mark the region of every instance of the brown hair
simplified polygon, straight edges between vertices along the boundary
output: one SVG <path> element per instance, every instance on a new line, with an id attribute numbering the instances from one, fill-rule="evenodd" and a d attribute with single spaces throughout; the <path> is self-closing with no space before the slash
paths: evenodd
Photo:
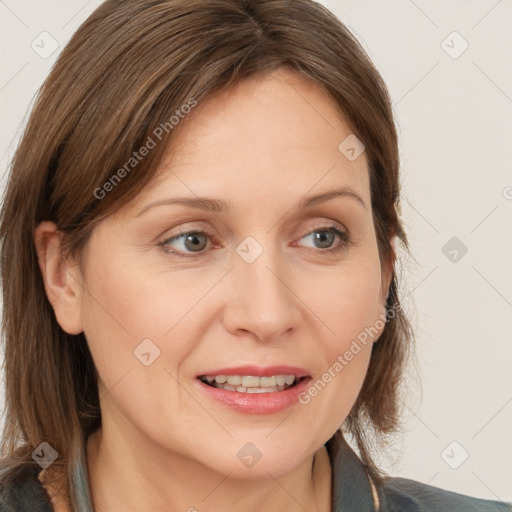
<path id="1" fill-rule="evenodd" d="M 355 437 L 362 460 L 378 484 L 384 477 L 371 459 L 369 440 L 383 437 L 398 427 L 398 389 L 407 352 L 413 337 L 409 322 L 400 307 L 390 236 L 396 235 L 407 250 L 408 244 L 399 217 L 399 162 L 397 138 L 390 99 L 385 84 L 359 43 L 339 20 L 324 7 L 311 0 L 107 0 L 83 23 L 66 46 L 39 92 L 26 129 L 12 163 L 0 220 L 6 391 L 6 418 L 1 449 L 4 478 L 11 477 L 23 466 L 34 463 L 30 453 L 44 440 L 58 451 L 58 463 L 72 476 L 74 463 L 87 438 L 101 424 L 96 371 L 84 334 L 69 335 L 59 326 L 45 292 L 33 238 L 36 226 L 43 220 L 52 220 L 63 234 L 63 255 L 79 256 L 97 222 L 132 200 L 154 175 L 173 132 L 164 132 L 160 143 L 101 200 L 97 193 L 162 124 L 193 98 L 200 103 L 239 80 L 286 66 L 320 85 L 344 115 L 352 131 L 365 143 L 369 165 L 372 208 L 381 264 L 394 270 L 386 306 L 394 311 L 373 349 L 365 382 L 343 429 Z M 76 506 L 76 488 L 68 485 L 72 503 Z M 339 430 L 330 442 L 343 435 Z"/>

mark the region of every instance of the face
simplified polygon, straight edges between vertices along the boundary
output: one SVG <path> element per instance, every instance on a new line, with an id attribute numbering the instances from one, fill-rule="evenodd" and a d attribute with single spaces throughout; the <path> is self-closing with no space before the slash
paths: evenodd
<path id="1" fill-rule="evenodd" d="M 311 83 L 289 71 L 279 70 L 265 77 L 251 78 L 196 108 L 178 129 L 155 179 L 132 202 L 101 222 L 94 230 L 84 252 L 84 287 L 79 298 L 80 321 L 99 374 L 103 423 L 133 439 L 138 449 L 185 457 L 215 471 L 245 479 L 284 474 L 324 444 L 341 425 L 355 401 L 366 373 L 373 343 L 357 341 L 361 333 L 377 324 L 381 327 L 371 340 L 375 341 L 383 330 L 379 318 L 384 312 L 384 286 L 372 216 L 368 169 L 365 152 L 351 162 L 338 147 L 352 133 L 327 96 Z M 219 376 L 220 385 L 230 375 L 234 390 L 214 388 L 198 376 Z M 214 210 L 172 200 L 207 198 L 216 200 Z M 295 385 L 283 384 L 275 375 L 295 375 Z M 242 463 L 245 456 L 262 456 L 254 465 Z M 280 387 L 247 392 L 248 387 L 259 385 Z M 345 194 L 311 198 L 342 188 Z M 269 380 L 242 379 L 244 376 L 266 376 Z"/>

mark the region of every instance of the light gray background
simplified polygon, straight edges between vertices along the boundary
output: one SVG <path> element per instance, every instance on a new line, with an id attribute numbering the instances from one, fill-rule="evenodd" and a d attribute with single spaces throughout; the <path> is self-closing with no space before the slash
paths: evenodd
<path id="1" fill-rule="evenodd" d="M 408 477 L 462 493 L 493 499 L 512 500 L 512 268 L 512 159 L 511 155 L 512 77 L 512 0 L 326 0 L 322 1 L 352 29 L 382 73 L 392 96 L 401 139 L 403 198 L 403 216 L 416 261 L 405 260 L 405 306 L 412 316 L 417 335 L 417 365 L 410 365 L 411 379 L 404 402 L 404 433 L 380 459 L 382 467 L 393 474 Z M 0 152 L 2 175 L 8 165 L 34 93 L 44 80 L 64 43 L 101 0 L 0 0 L 0 113 Z M 44 60 L 30 47 L 45 30 L 60 44 L 59 50 Z M 469 249 L 453 263 L 441 250 L 455 236 Z M 453 59 L 464 47 L 464 39 L 470 45 L 465 52 Z"/>

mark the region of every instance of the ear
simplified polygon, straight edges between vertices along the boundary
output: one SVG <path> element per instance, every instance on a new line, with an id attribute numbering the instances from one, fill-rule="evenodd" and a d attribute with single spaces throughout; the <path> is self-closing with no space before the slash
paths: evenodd
<path id="1" fill-rule="evenodd" d="M 78 265 L 65 261 L 61 254 L 61 238 L 62 234 L 58 231 L 55 223 L 48 221 L 43 221 L 37 227 L 34 234 L 35 246 L 47 296 L 53 307 L 58 323 L 65 332 L 76 335 L 83 332 L 81 309 L 81 300 L 82 296 L 81 277 L 79 272 Z"/>
<path id="2" fill-rule="evenodd" d="M 386 302 L 389 291 L 394 270 L 394 267 L 396 259 L 396 245 L 397 239 L 396 235 L 390 238 L 391 254 L 388 263 L 387 261 L 382 270 L 381 295 L 381 300 L 383 305 L 384 311 L 386 307 Z"/>

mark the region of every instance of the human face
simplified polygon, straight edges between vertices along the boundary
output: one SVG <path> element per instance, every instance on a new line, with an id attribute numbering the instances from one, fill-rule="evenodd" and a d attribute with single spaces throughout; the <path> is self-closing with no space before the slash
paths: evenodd
<path id="1" fill-rule="evenodd" d="M 270 375 L 302 373 L 308 377 L 298 384 L 303 393 L 349 351 L 360 333 L 375 324 L 384 311 L 382 276 L 372 216 L 368 168 L 365 152 L 352 162 L 337 148 L 351 132 L 338 110 L 314 84 L 283 68 L 264 77 L 250 78 L 200 106 L 180 125 L 155 179 L 130 203 L 95 227 L 84 252 L 86 293 L 81 296 L 81 323 L 99 374 L 103 426 L 115 424 L 119 435 L 137 437 L 137 450 L 158 449 L 162 454 L 183 456 L 213 470 L 239 478 L 259 478 L 286 473 L 323 445 L 339 428 L 356 400 L 368 367 L 372 343 L 360 344 L 356 354 L 306 403 L 299 402 L 293 388 L 268 395 L 214 390 L 197 376 L 219 374 L 221 369 L 251 365 L 263 370 L 273 366 L 295 367 L 269 370 Z M 148 205 L 180 197 L 206 197 L 228 203 L 229 209 L 213 212 L 179 204 Z M 356 195 L 342 195 L 304 207 L 297 206 L 307 198 L 344 187 Z M 262 458 L 254 465 L 243 463 L 243 456 L 259 454 Z M 233 371 L 250 376 L 254 371 Z"/>

